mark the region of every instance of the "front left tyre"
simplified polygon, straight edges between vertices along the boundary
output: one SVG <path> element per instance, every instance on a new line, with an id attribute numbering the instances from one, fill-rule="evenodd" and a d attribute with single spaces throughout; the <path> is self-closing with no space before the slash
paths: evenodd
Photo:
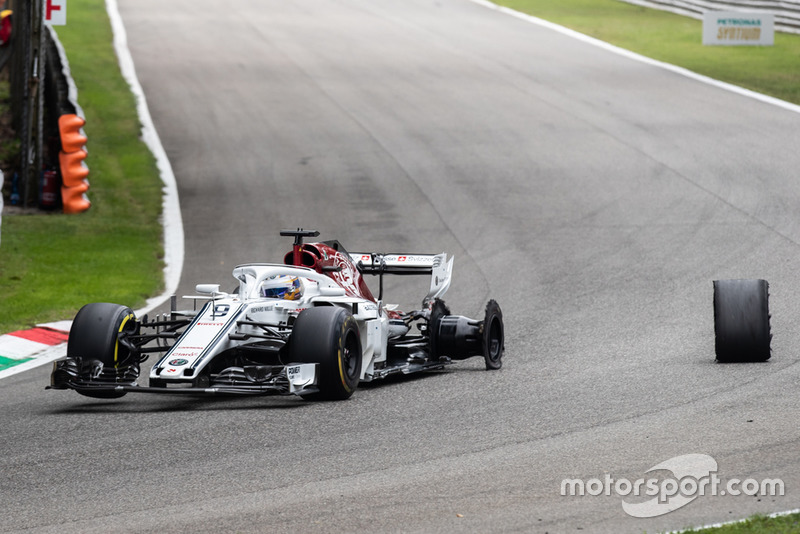
<path id="1" fill-rule="evenodd" d="M 137 325 L 134 313 L 129 307 L 110 303 L 90 303 L 80 309 L 73 322 L 69 335 L 67 349 L 67 357 L 81 362 L 81 374 L 90 381 L 97 380 L 112 382 L 127 374 L 129 378 L 133 368 L 138 377 L 138 361 L 126 346 L 119 341 L 125 333 L 135 333 Z M 97 398 L 118 398 L 125 395 L 126 391 L 110 390 L 94 390 L 87 388 L 76 389 L 82 395 Z"/>
<path id="2" fill-rule="evenodd" d="M 362 355 L 360 336 L 357 322 L 349 312 L 343 308 L 331 306 L 321 306 L 305 310 L 299 314 L 294 324 L 290 341 L 290 361 L 300 363 L 318 363 L 318 393 L 304 395 L 303 398 L 310 400 L 344 400 L 352 396 L 358 385 L 361 373 Z"/>

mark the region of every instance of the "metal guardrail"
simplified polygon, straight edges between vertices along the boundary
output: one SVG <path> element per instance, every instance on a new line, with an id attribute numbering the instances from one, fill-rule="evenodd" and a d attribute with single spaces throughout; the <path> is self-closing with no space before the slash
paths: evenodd
<path id="1" fill-rule="evenodd" d="M 83 122 L 83 113 L 77 102 L 77 90 L 71 76 L 65 52 L 54 29 L 43 21 L 41 1 L 16 0 L 11 44 L 3 50 L 10 50 L 10 96 L 13 124 L 20 137 L 20 157 L 13 170 L 11 202 L 25 208 L 53 209 L 63 204 L 64 213 L 76 213 L 88 209 L 89 203 L 84 194 L 89 182 L 75 178 L 81 190 L 68 189 L 76 183 L 65 184 L 65 170 L 61 168 L 62 181 L 58 179 L 57 168 L 63 167 L 62 158 L 65 131 L 79 133 L 79 139 L 85 140 L 81 125 L 71 121 L 63 129 L 61 119 L 65 116 L 74 116 Z M 76 155 L 70 169 L 82 174 L 88 171 Z M 73 148 L 69 154 L 80 152 L 85 157 L 84 149 Z"/>
<path id="2" fill-rule="evenodd" d="M 742 11 L 760 13 L 772 13 L 775 18 L 775 29 L 783 32 L 800 34 L 800 0 L 620 0 L 628 3 L 670 11 L 695 18 L 702 19 L 704 13 L 708 11 Z"/>
<path id="3" fill-rule="evenodd" d="M 11 36 L 12 55 L 10 59 L 10 81 L 12 122 L 21 142 L 19 170 L 19 185 L 21 206 L 32 207 L 36 203 L 38 190 L 37 183 L 42 164 L 43 124 L 44 105 L 40 82 L 44 74 L 44 36 L 42 20 L 43 2 L 35 2 L 14 0 L 10 6 L 13 10 L 13 26 Z"/>

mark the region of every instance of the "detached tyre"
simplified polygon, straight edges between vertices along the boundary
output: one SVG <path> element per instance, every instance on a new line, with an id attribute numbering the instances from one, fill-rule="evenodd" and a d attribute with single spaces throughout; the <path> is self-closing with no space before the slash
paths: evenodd
<path id="1" fill-rule="evenodd" d="M 355 391 L 360 380 L 362 356 L 358 326 L 356 321 L 349 312 L 342 308 L 331 306 L 323 306 L 307 309 L 299 314 L 294 324 L 290 342 L 290 357 L 292 362 L 318 364 L 318 381 L 319 393 L 303 396 L 310 400 L 343 400 L 349 398 Z"/>
<path id="2" fill-rule="evenodd" d="M 132 362 L 130 351 L 118 341 L 122 333 L 133 333 L 137 327 L 134 313 L 129 307 L 108 303 L 91 303 L 82 307 L 74 319 L 69 335 L 67 349 L 67 357 L 76 359 L 81 362 L 84 369 L 98 369 L 101 376 L 93 377 L 112 382 L 127 368 L 139 362 Z M 83 395 L 96 398 L 117 398 L 125 395 L 125 391 L 92 391 L 84 389 L 77 391 Z"/>
<path id="3" fill-rule="evenodd" d="M 764 280 L 745 280 L 714 280 L 714 317 L 716 357 L 718 362 L 759 362 L 768 360 L 771 355 L 770 346 L 771 338 L 768 302 L 768 282 Z"/>

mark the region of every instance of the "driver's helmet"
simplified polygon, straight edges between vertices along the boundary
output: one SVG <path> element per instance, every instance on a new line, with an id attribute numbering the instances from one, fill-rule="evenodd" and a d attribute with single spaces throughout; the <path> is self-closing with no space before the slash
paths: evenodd
<path id="1" fill-rule="evenodd" d="M 289 275 L 275 275 L 265 280 L 262 284 L 261 289 L 261 293 L 263 297 L 272 298 L 279 298 L 287 300 L 299 300 L 303 294 L 303 285 L 301 281 L 298 277 Z"/>

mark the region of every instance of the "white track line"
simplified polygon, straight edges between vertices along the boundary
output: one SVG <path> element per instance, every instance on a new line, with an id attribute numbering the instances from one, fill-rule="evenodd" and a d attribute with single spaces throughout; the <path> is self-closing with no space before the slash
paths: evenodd
<path id="1" fill-rule="evenodd" d="M 181 275 L 184 259 L 184 234 L 176 180 L 171 166 L 154 125 L 147 105 L 144 93 L 136 75 L 134 63 L 127 45 L 127 35 L 118 8 L 117 0 L 106 0 L 106 6 L 114 37 L 114 45 L 122 73 L 137 101 L 137 110 L 142 127 L 142 138 L 155 157 L 164 188 L 162 224 L 164 228 L 164 267 L 165 289 L 163 293 L 147 300 L 144 308 L 135 311 L 140 316 L 154 309 L 176 292 Z"/>

